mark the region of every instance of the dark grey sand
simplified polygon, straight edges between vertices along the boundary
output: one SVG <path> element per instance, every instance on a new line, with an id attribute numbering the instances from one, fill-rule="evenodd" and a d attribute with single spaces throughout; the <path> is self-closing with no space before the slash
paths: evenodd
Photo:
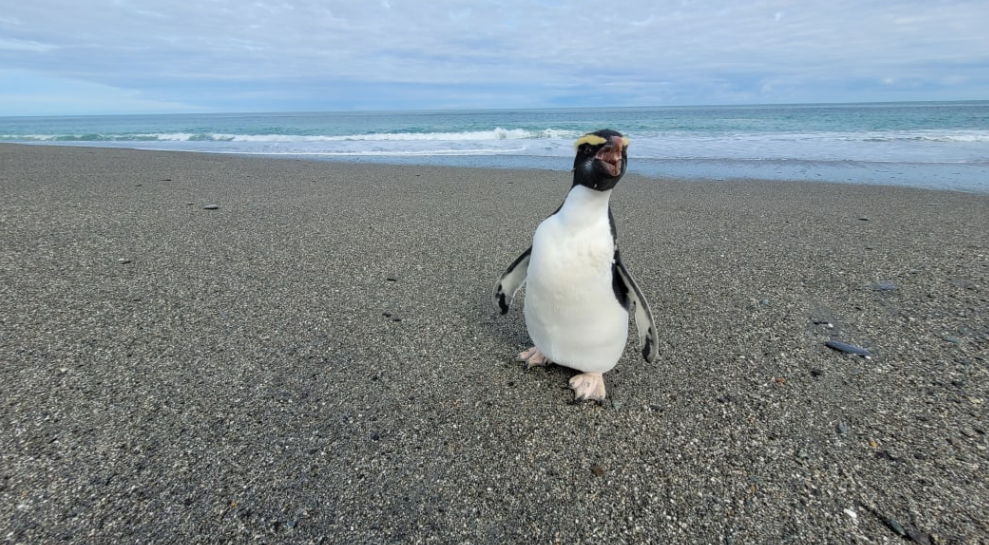
<path id="1" fill-rule="evenodd" d="M 891 543 L 906 539 L 944 543 L 989 543 L 989 196 L 885 187 L 775 182 L 696 182 L 626 177 L 612 198 L 625 260 L 652 304 L 661 331 L 661 360 L 647 365 L 631 344 L 618 368 L 607 375 L 607 403 L 573 405 L 565 367 L 524 371 L 512 358 L 528 343 L 519 302 L 506 317 L 493 311 L 489 293 L 501 272 L 529 243 L 536 224 L 558 206 L 570 184 L 566 160 L 558 172 L 378 166 L 190 154 L 0 145 L 0 419 L 0 541 L 15 543 L 317 542 L 332 543 Z M 831 338 L 870 349 L 872 359 L 844 355 L 823 346 Z"/>

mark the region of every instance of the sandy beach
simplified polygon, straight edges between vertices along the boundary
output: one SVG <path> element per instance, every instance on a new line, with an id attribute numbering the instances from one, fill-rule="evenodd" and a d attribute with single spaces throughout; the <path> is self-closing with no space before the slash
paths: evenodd
<path id="1" fill-rule="evenodd" d="M 688 181 L 626 176 L 612 197 L 623 258 L 653 307 L 660 331 L 660 358 L 649 365 L 631 342 L 616 370 L 606 375 L 608 401 L 573 405 L 566 367 L 525 370 L 512 357 L 529 345 L 519 300 L 505 317 L 492 307 L 490 290 L 507 265 L 530 244 L 535 226 L 558 206 L 570 185 L 569 160 L 552 172 L 355 164 L 127 150 L 1 145 L 0 158 L 0 541 L 8 543 L 804 543 L 989 543 L 989 195 L 822 183 Z M 829 339 L 870 349 L 869 359 L 828 349 Z"/>

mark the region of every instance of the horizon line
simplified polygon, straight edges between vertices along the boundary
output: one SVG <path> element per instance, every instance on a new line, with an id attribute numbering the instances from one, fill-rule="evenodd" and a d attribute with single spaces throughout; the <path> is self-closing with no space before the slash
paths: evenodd
<path id="1" fill-rule="evenodd" d="M 212 115 L 251 115 L 274 114 L 385 114 L 415 113 L 458 112 L 545 111 L 550 110 L 625 110 L 650 109 L 724 108 L 766 107 L 781 106 L 835 106 L 868 105 L 919 104 L 944 103 L 989 102 L 989 99 L 954 99 L 948 100 L 859 101 L 839 102 L 795 102 L 765 103 L 761 102 L 743 103 L 660 105 L 618 106 L 605 107 L 589 106 L 508 107 L 480 108 L 431 108 L 409 109 L 367 109 L 359 108 L 343 110 L 276 110 L 211 111 L 195 110 L 172 112 L 153 112 L 62 114 L 24 114 L 8 115 L 0 114 L 0 119 L 13 118 L 97 117 Z"/>

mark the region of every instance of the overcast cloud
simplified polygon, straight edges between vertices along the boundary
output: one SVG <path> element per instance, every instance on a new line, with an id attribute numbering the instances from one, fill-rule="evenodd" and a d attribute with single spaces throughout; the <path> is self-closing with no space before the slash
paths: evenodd
<path id="1" fill-rule="evenodd" d="M 36 0 L 7 3 L 0 15 L 0 115 L 168 112 L 549 107 L 989 99 L 989 4 L 985 0 L 677 1 L 628 2 L 542 1 L 269 1 Z"/>

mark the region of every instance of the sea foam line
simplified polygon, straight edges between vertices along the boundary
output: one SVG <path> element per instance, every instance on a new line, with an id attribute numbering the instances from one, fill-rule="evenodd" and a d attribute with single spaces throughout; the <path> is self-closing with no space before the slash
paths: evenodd
<path id="1" fill-rule="evenodd" d="M 183 132 L 122 134 L 60 134 L 0 135 L 0 140 L 31 141 L 155 141 L 180 142 L 194 141 L 241 142 L 336 142 L 359 141 L 485 141 L 551 139 L 571 139 L 580 136 L 579 131 L 549 128 L 538 130 L 497 128 L 491 130 L 452 132 L 404 132 L 337 135 L 265 134 L 242 134 L 206 132 L 202 133 Z"/>
<path id="2" fill-rule="evenodd" d="M 405 150 L 383 151 L 276 151 L 269 150 L 259 151 L 224 151 L 220 153 L 243 155 L 260 155 L 271 156 L 275 155 L 296 156 L 354 157 L 366 156 L 371 157 L 404 157 L 454 156 L 489 155 L 515 154 L 523 152 L 526 148 L 506 149 L 477 148 L 479 149 L 435 149 L 415 151 Z"/>
<path id="3" fill-rule="evenodd" d="M 214 135 L 217 139 L 235 141 L 346 141 L 475 141 L 570 138 L 579 136 L 576 131 L 570 131 L 555 129 L 545 129 L 537 131 L 522 129 L 505 129 L 499 127 L 491 130 L 454 132 L 414 132 L 380 133 L 337 135 L 282 135 L 278 134 L 250 135 L 218 134 Z"/>

